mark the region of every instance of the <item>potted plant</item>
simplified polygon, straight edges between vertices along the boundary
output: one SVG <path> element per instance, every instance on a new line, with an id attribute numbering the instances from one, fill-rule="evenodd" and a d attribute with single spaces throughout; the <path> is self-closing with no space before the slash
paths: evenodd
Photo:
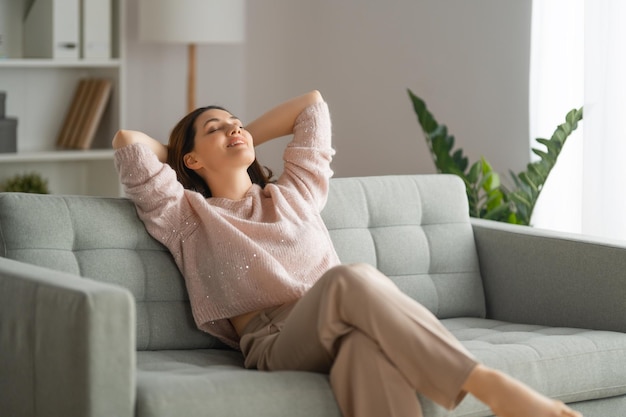
<path id="1" fill-rule="evenodd" d="M 4 192 L 19 192 L 32 193 L 47 194 L 49 193 L 47 180 L 43 178 L 40 174 L 33 172 L 32 173 L 18 174 L 3 181 L 0 185 L 0 190 Z"/>
<path id="2" fill-rule="evenodd" d="M 545 149 L 531 149 L 540 159 L 527 165 L 526 170 L 516 174 L 510 171 L 512 185 L 508 187 L 502 184 L 498 173 L 494 172 L 491 166 L 484 157 L 471 165 L 461 149 L 454 149 L 454 136 L 450 135 L 446 126 L 438 123 L 432 114 L 428 110 L 424 101 L 408 89 L 408 93 L 438 172 L 454 174 L 460 177 L 465 183 L 469 206 L 470 216 L 517 224 L 529 225 L 535 205 L 550 172 L 556 163 L 558 157 L 567 139 L 577 127 L 583 116 L 583 109 L 574 109 L 567 113 L 564 123 L 558 126 L 550 139 L 536 138 L 537 143 L 544 145 Z"/>

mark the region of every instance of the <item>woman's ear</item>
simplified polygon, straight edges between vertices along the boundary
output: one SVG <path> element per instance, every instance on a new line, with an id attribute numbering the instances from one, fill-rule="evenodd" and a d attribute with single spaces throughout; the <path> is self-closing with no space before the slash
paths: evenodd
<path id="1" fill-rule="evenodd" d="M 188 153 L 183 157 L 183 161 L 186 167 L 193 170 L 200 168 L 199 163 L 192 153 Z"/>

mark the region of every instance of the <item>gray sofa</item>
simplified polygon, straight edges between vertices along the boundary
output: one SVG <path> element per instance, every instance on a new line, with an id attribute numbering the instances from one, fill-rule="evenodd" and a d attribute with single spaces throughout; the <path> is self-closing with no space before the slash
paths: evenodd
<path id="1" fill-rule="evenodd" d="M 167 251 L 147 234 L 129 200 L 79 196 L 49 196 L 9 193 L 0 195 L 0 356 L 0 414 L 8 416 L 119 417 L 142 416 L 268 416 L 340 416 L 325 375 L 300 372 L 264 372 L 243 369 L 241 355 L 194 328 L 183 281 Z M 457 177 L 442 175 L 334 178 L 324 218 L 343 262 L 370 262 L 392 278 L 403 290 L 429 308 L 484 363 L 508 372 L 550 396 L 559 398 L 591 417 L 623 417 L 626 413 L 626 244 L 468 218 L 464 186 Z M 422 398 L 425 416 L 489 416 L 491 412 L 470 396 L 454 412 L 449 412 Z"/>

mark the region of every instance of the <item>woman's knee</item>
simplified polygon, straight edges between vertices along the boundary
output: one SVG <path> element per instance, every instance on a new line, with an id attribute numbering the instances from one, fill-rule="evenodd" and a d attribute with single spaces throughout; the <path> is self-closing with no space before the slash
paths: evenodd
<path id="1" fill-rule="evenodd" d="M 340 278 L 355 279 L 357 280 L 362 279 L 371 274 L 375 268 L 369 264 L 363 263 L 354 263 L 350 264 L 341 264 L 334 267 L 330 269 L 324 274 L 322 278 L 330 280 L 334 280 Z"/>
<path id="2" fill-rule="evenodd" d="M 344 264 L 336 266 L 327 271 L 322 278 L 329 283 L 346 285 L 350 287 L 357 286 L 369 286 L 380 282 L 387 284 L 393 282 L 372 265 L 365 263 L 354 263 L 352 264 Z"/>

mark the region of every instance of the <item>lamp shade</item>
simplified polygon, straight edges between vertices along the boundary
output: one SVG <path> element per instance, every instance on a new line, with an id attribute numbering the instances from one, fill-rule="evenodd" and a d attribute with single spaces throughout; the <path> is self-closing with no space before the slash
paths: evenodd
<path id="1" fill-rule="evenodd" d="M 190 44 L 213 43 L 242 43 L 245 38 L 245 0 L 139 0 L 139 40 L 165 43 L 181 43 Z"/>

